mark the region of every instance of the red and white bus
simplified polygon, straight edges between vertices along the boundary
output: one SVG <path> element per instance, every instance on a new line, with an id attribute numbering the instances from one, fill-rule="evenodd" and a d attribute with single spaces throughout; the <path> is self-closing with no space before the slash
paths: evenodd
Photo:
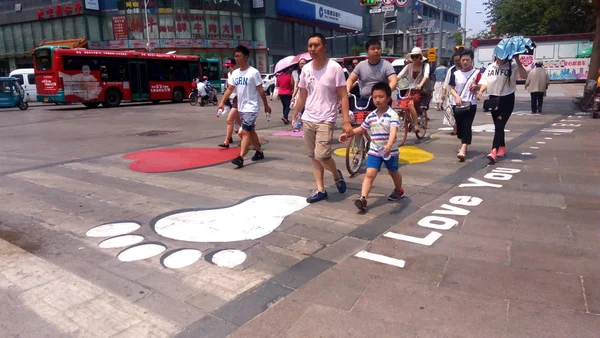
<path id="1" fill-rule="evenodd" d="M 101 103 L 106 107 L 117 107 L 123 101 L 150 101 L 157 103 L 162 100 L 171 100 L 179 103 L 190 94 L 193 78 L 201 76 L 198 56 L 190 56 L 170 54 L 160 54 L 141 52 L 129 52 L 77 49 L 53 46 L 45 46 L 34 49 L 34 69 L 36 80 L 38 102 L 53 103 L 71 103 L 80 102 L 89 108 L 95 108 Z"/>

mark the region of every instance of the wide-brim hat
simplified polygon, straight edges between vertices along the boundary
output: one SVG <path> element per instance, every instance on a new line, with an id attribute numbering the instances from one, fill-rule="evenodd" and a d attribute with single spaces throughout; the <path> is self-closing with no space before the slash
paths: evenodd
<path id="1" fill-rule="evenodd" d="M 406 58 L 410 60 L 412 55 L 417 55 L 421 56 L 421 59 L 422 61 L 426 59 L 425 58 L 422 53 L 422 49 L 418 47 L 414 47 L 411 51 L 411 52 L 406 55 Z"/>

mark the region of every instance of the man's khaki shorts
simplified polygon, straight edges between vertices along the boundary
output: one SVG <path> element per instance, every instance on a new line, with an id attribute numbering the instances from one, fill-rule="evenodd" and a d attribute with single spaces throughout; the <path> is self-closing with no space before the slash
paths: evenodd
<path id="1" fill-rule="evenodd" d="M 307 145 L 308 151 L 308 155 L 310 158 L 314 158 L 321 161 L 327 160 L 331 158 L 332 150 L 331 145 L 332 147 L 333 132 L 335 124 L 334 122 L 313 122 L 303 121 L 303 132 L 305 144 Z"/>

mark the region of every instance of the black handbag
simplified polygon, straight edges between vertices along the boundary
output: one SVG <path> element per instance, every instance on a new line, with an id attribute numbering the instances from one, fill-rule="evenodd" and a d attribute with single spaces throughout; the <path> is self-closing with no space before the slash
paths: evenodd
<path id="1" fill-rule="evenodd" d="M 484 111 L 495 110 L 498 108 L 499 104 L 499 97 L 491 97 L 487 99 L 485 99 L 483 105 Z"/>

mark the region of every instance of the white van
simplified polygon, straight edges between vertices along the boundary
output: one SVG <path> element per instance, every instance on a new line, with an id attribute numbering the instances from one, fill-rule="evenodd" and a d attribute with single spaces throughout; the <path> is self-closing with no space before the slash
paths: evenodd
<path id="1" fill-rule="evenodd" d="M 13 71 L 8 75 L 11 77 L 17 78 L 23 87 L 26 94 L 26 101 L 33 102 L 37 102 L 37 91 L 35 81 L 34 68 L 24 68 L 22 69 L 18 69 Z"/>

